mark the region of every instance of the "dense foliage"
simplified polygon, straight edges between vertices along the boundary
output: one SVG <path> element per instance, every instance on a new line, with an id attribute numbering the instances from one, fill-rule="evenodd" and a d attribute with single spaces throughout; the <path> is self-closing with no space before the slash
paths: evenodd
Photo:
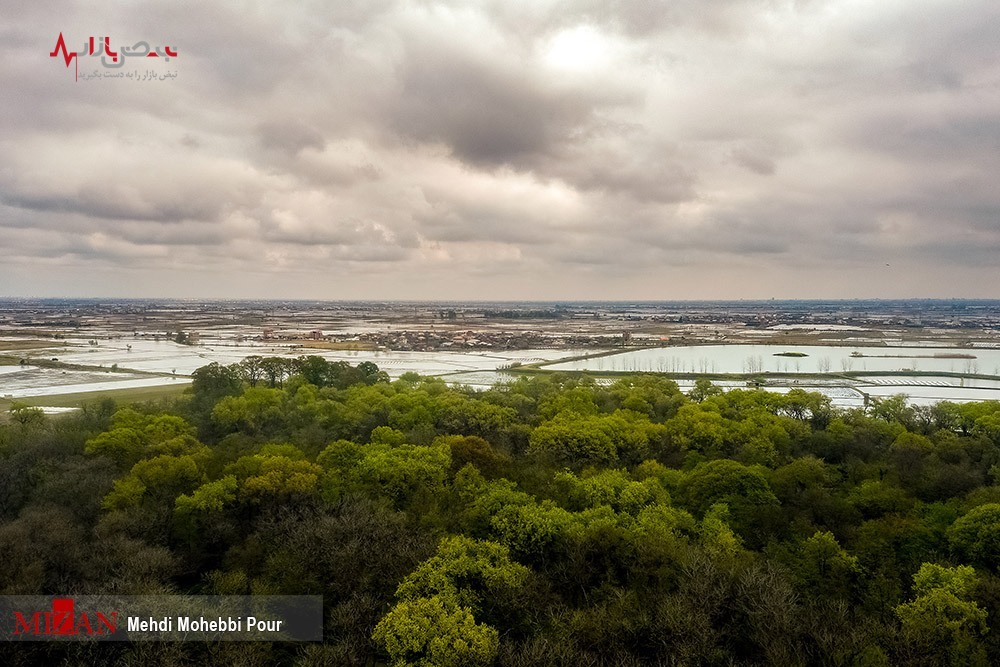
<path id="1" fill-rule="evenodd" d="M 232 367 L 210 365 L 197 371 L 191 392 L 177 404 L 122 407 L 103 400 L 71 416 L 48 420 L 32 409 L 18 409 L 0 430 L 0 590 L 7 594 L 159 593 L 324 595 L 326 640 L 322 645 L 212 644 L 112 645 L 40 644 L 0 647 L 3 664 L 91 663 L 112 658 L 127 664 L 425 665 L 430 666 L 827 664 L 832 665 L 1000 665 L 1000 402 L 912 408 L 901 396 L 874 402 L 865 410 L 838 411 L 819 393 L 736 390 L 723 393 L 704 380 L 687 396 L 668 378 L 640 374 L 605 386 L 585 377 L 545 375 L 477 392 L 409 374 L 392 382 L 370 362 L 353 367 L 307 356 L 292 364 L 257 357 Z"/>

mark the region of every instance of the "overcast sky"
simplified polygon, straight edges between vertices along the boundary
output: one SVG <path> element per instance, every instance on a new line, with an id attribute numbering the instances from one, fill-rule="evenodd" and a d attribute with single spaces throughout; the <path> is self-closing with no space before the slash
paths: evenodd
<path id="1" fill-rule="evenodd" d="M 206 0 L 92 2 L 0 0 L 0 296 L 90 296 L 459 299 L 623 299 L 871 297 L 1000 297 L 1000 2 L 993 0 L 586 0 L 213 2 Z M 107 35 L 113 50 L 142 41 L 178 50 L 176 59 L 124 58 L 121 69 L 104 68 L 99 58 L 81 56 L 70 65 L 49 56 L 61 31 L 71 52 Z"/>

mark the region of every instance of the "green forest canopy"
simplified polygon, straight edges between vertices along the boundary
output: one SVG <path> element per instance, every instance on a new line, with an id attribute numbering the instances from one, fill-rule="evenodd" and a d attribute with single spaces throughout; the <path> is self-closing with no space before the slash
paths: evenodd
<path id="1" fill-rule="evenodd" d="M 196 371 L 190 393 L 170 404 L 122 406 L 99 400 L 71 416 L 49 419 L 33 408 L 17 408 L 0 431 L 0 582 L 3 594 L 323 594 L 324 644 L 17 645 L 0 648 L 3 664 L 120 660 L 146 664 L 227 664 L 476 666 L 697 664 L 968 665 L 1000 663 L 1000 402 L 910 406 L 902 396 L 873 401 L 867 409 L 837 410 L 820 393 L 719 390 L 704 380 L 687 396 L 671 380 L 652 374 L 630 376 L 604 387 L 587 378 L 552 374 L 520 379 L 480 392 L 409 374 L 393 382 L 373 364 L 253 357 L 233 366 L 209 365 Z"/>

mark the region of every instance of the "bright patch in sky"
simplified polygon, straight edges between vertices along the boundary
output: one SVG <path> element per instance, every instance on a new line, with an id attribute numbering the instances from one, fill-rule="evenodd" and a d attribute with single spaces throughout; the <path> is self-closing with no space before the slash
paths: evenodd
<path id="1" fill-rule="evenodd" d="M 589 26 L 579 26 L 574 28 L 561 31 L 550 41 L 545 54 L 545 62 L 553 68 L 577 71 L 584 71 L 603 65 L 608 60 L 610 53 L 610 47 L 606 38 L 593 28 Z"/>

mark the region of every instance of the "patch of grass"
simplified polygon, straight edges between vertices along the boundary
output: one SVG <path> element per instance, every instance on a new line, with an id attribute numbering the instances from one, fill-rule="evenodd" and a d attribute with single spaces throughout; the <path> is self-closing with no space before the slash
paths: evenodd
<path id="1" fill-rule="evenodd" d="M 808 354 L 801 352 L 782 352 L 780 353 L 774 353 L 773 356 L 780 357 L 793 357 L 798 358 L 810 356 Z"/>
<path id="2" fill-rule="evenodd" d="M 30 406 L 65 407 L 78 407 L 89 401 L 106 398 L 111 398 L 121 404 L 135 403 L 177 397 L 191 384 L 186 382 L 160 386 L 120 389 L 98 390 L 85 392 L 28 397 L 13 399 L 0 398 L 0 412 L 7 412 L 13 403 Z"/>
<path id="3" fill-rule="evenodd" d="M 38 356 L 26 357 L 27 365 L 35 367 L 53 369 L 84 371 L 98 373 L 127 373 L 136 375 L 178 377 L 189 377 L 184 375 L 119 367 L 116 362 L 109 367 L 101 365 L 91 365 L 63 362 L 58 360 L 58 357 L 47 358 Z M 22 357 L 7 355 L 0 355 L 0 365 L 19 365 Z"/>
<path id="4" fill-rule="evenodd" d="M 29 339 L 27 340 L 0 340 L 0 351 L 27 350 L 32 350 L 48 348 L 65 347 L 65 343 L 57 341 L 50 341 Z"/>

